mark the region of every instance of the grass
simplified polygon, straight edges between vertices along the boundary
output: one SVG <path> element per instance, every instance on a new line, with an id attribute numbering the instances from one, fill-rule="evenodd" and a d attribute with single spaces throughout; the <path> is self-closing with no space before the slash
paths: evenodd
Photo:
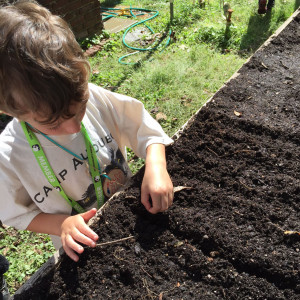
<path id="1" fill-rule="evenodd" d="M 169 1 L 136 0 L 128 1 L 101 1 L 102 7 L 111 7 L 118 5 L 147 8 L 159 11 L 159 15 L 148 24 L 157 35 L 157 39 L 162 39 L 162 45 L 156 51 L 145 51 L 128 57 L 124 62 L 137 63 L 131 66 L 118 63 L 118 59 L 122 56 L 133 52 L 122 44 L 122 38 L 123 32 L 109 35 L 109 39 L 102 50 L 93 57 L 89 58 L 93 71 L 90 80 L 97 84 L 120 93 L 126 94 L 141 100 L 154 118 L 161 116 L 159 122 L 167 133 L 172 136 L 243 64 L 258 48 L 300 5 L 300 0 L 277 0 L 271 13 L 264 15 L 257 15 L 257 0 L 233 0 L 229 1 L 233 11 L 232 22 L 228 27 L 220 9 L 220 1 L 212 0 L 206 2 L 205 9 L 199 7 L 193 0 L 179 1 L 174 0 L 174 18 L 171 25 L 169 17 Z M 0 228 L 0 253 L 5 254 L 10 263 L 10 270 L 5 274 L 11 294 L 52 255 L 54 250 L 47 236 L 34 234 L 23 231 L 17 231 L 10 228 L 4 230 Z M 103 38 L 108 38 L 107 32 L 102 36 L 98 36 L 82 41 L 83 48 L 96 43 Z M 135 159 L 131 166 L 133 173 L 142 166 L 143 161 Z M 165 46 L 170 28 L 173 32 L 169 45 Z M 142 41 L 147 43 L 147 33 Z M 134 158 L 134 154 L 130 151 L 130 158 Z M 130 44 L 141 47 L 140 43 Z M 162 37 L 166 33 L 167 37 Z"/>
<path id="2" fill-rule="evenodd" d="M 7 228 L 0 228 L 0 236 L 1 240 L 0 245 L 1 250 L 0 253 L 6 257 L 10 263 L 9 270 L 5 275 L 6 280 L 8 284 L 11 293 L 18 289 L 24 282 L 30 278 L 40 266 L 52 256 L 54 252 L 54 248 L 50 239 L 49 236 L 41 234 L 37 234 L 26 231 L 19 231 L 9 227 Z"/>
<path id="3" fill-rule="evenodd" d="M 93 70 L 91 81 L 112 90 L 132 96 L 144 102 L 146 108 L 150 111 L 154 111 L 153 116 L 155 117 L 157 113 L 162 113 L 167 117 L 161 121 L 161 125 L 169 135 L 173 135 L 179 127 L 199 109 L 245 61 L 293 12 L 298 2 L 277 0 L 274 8 L 271 13 L 263 16 L 257 14 L 257 0 L 244 1 L 240 0 L 230 1 L 233 12 L 231 25 L 227 26 L 223 16 L 219 1 L 208 1 L 204 10 L 197 5 L 193 5 L 193 1 L 174 1 L 174 19 L 170 25 L 168 1 L 106 1 L 101 5 L 107 7 L 119 4 L 124 6 L 141 7 L 160 11 L 158 17 L 150 21 L 149 24 L 155 33 L 167 33 L 171 27 L 174 37 L 168 47 L 161 51 L 143 52 L 137 55 L 130 56 L 128 62 L 140 62 L 135 65 L 121 65 L 117 60 L 122 56 L 134 52 L 122 45 L 122 38 L 123 32 L 111 35 L 112 40 L 107 44 L 106 49 L 90 59 Z M 164 46 L 166 38 L 161 42 Z M 143 31 L 149 31 L 144 26 Z"/>

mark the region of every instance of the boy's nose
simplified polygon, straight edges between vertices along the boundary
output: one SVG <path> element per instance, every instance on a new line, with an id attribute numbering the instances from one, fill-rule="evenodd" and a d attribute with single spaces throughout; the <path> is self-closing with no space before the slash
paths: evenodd
<path id="1" fill-rule="evenodd" d="M 81 122 L 75 118 L 72 118 L 64 122 L 64 130 L 66 134 L 71 134 L 79 132 L 81 129 Z"/>

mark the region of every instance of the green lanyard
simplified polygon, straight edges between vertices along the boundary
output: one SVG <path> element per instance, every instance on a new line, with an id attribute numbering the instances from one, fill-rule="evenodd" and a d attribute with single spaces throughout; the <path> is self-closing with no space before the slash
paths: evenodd
<path id="1" fill-rule="evenodd" d="M 34 155 L 41 169 L 48 181 L 60 194 L 78 213 L 82 213 L 86 211 L 75 201 L 66 195 L 50 165 L 48 160 L 43 150 L 39 141 L 34 133 L 31 129 L 31 125 L 28 124 L 22 121 L 20 122 L 26 137 L 32 149 Z M 100 166 L 97 159 L 96 153 L 89 136 L 82 122 L 81 124 L 81 132 L 83 135 L 87 151 L 89 167 L 94 186 L 97 199 L 97 203 L 98 209 L 104 204 L 104 197 L 102 189 L 101 174 Z M 74 155 L 71 151 L 69 151 L 55 142 L 55 144 L 59 146 L 63 149 Z M 41 132 L 40 133 L 44 136 L 51 141 L 54 142 L 53 140 Z M 78 157 L 77 155 L 74 156 Z"/>

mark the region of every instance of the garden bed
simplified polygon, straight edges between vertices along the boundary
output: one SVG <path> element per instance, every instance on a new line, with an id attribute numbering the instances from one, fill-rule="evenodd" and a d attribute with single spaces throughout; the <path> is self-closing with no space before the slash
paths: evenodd
<path id="1" fill-rule="evenodd" d="M 100 236 L 99 243 L 112 242 L 92 249 L 87 247 L 76 264 L 64 254 L 48 263 L 14 295 L 14 299 L 220 299 L 284 299 L 295 300 L 300 298 L 300 215 L 299 211 L 300 177 L 300 75 L 300 11 L 298 10 L 279 32 L 258 50 L 230 81 L 216 93 L 209 103 L 196 114 L 180 133 L 174 144 L 167 149 L 168 169 L 175 186 L 187 187 L 175 192 L 174 204 L 167 212 L 155 215 L 149 214 L 140 203 L 140 187 L 143 174 L 143 169 L 134 177 L 129 188 L 109 201 L 94 220 L 91 226 Z"/>

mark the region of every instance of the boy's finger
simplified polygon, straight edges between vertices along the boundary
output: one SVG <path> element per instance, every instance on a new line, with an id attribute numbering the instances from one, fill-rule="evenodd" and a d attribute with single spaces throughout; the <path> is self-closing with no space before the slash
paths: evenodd
<path id="1" fill-rule="evenodd" d="M 67 244 L 63 246 L 65 252 L 73 261 L 77 262 L 79 260 L 79 256 L 75 254 L 76 253 L 72 250 L 71 246 L 70 248 Z"/>
<path id="2" fill-rule="evenodd" d="M 161 200 L 159 195 L 154 195 L 152 198 L 151 196 L 152 200 L 152 206 L 149 210 L 150 213 L 155 214 L 161 211 L 162 211 L 162 200 Z"/>
<path id="3" fill-rule="evenodd" d="M 89 238 L 94 241 L 96 241 L 100 238 L 99 237 L 86 223 L 83 222 L 77 226 L 77 230 L 78 230 L 77 234 L 79 233 Z"/>
<path id="4" fill-rule="evenodd" d="M 161 202 L 161 211 L 164 211 L 168 209 L 169 205 L 169 199 L 168 194 L 163 196 L 162 195 Z"/>
<path id="5" fill-rule="evenodd" d="M 69 241 L 69 246 L 74 250 L 77 252 L 80 251 L 82 250 L 76 247 L 79 246 L 76 242 L 78 242 L 88 246 L 93 247 L 95 246 L 95 242 L 98 238 L 98 235 L 93 231 L 84 223 L 82 226 L 79 226 L 73 230 L 72 234 L 70 235 L 72 239 L 73 240 L 67 239 L 68 243 Z M 74 249 L 74 244 L 77 245 Z"/>
<path id="6" fill-rule="evenodd" d="M 156 205 L 154 206 L 156 213 L 165 211 L 166 210 L 168 206 L 167 205 L 168 202 L 163 199 L 163 197 L 161 197 L 156 201 Z"/>
<path id="7" fill-rule="evenodd" d="M 81 214 L 81 215 L 83 218 L 85 222 L 87 222 L 97 213 L 97 209 L 95 208 L 94 208 L 90 210 Z"/>
<path id="8" fill-rule="evenodd" d="M 85 244 L 89 246 L 94 246 L 93 243 L 98 240 L 99 237 L 88 225 L 84 224 L 77 229 L 79 230 L 78 233 L 76 235 L 75 240 L 76 240 Z M 82 241 L 84 238 L 85 242 Z"/>
<path id="9" fill-rule="evenodd" d="M 144 206 L 146 209 L 146 210 L 150 211 L 150 210 L 152 206 L 150 202 L 149 195 L 148 193 L 143 193 L 142 191 L 141 196 L 141 202 Z"/>
<path id="10" fill-rule="evenodd" d="M 170 193 L 168 196 L 168 207 L 170 207 L 173 203 L 174 193 Z"/>
<path id="11" fill-rule="evenodd" d="M 69 248 L 68 249 L 64 248 L 64 249 L 66 253 L 73 261 L 77 262 L 79 260 L 79 256 L 75 254 L 76 253 Z"/>
<path id="12" fill-rule="evenodd" d="M 69 247 L 71 250 L 75 251 L 80 254 L 84 251 L 84 248 L 75 241 L 76 240 L 74 236 L 69 235 L 67 236 L 66 237 L 65 242 L 65 246 Z"/>

